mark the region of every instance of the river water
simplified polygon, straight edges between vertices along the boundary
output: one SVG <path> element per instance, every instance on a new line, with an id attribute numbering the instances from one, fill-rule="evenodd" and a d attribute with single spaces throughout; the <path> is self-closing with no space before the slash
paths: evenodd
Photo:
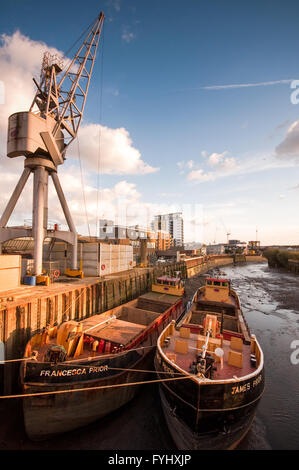
<path id="1" fill-rule="evenodd" d="M 292 361 L 291 355 L 296 351 L 290 347 L 294 341 L 298 341 L 297 350 L 299 346 L 299 276 L 280 270 L 269 269 L 267 264 L 250 264 L 243 266 L 221 268 L 225 275 L 231 279 L 233 287 L 239 295 L 243 311 L 251 332 L 255 334 L 264 352 L 265 364 L 266 386 L 263 397 L 259 405 L 254 423 L 250 432 L 239 448 L 248 449 L 299 449 L 299 352 L 296 357 L 297 361 Z"/>
<path id="2" fill-rule="evenodd" d="M 264 352 L 265 358 L 266 387 L 251 429 L 245 439 L 239 444 L 238 449 L 273 450 L 281 449 L 286 450 L 299 449 L 299 362 L 299 355 L 291 347 L 292 341 L 297 340 L 299 346 L 299 276 L 277 270 L 269 269 L 267 263 L 259 263 L 220 268 L 221 273 L 231 279 L 233 287 L 239 295 L 244 314 L 250 329 L 257 337 Z M 33 450 L 156 450 L 175 450 L 175 446 L 169 434 L 164 418 L 160 403 L 158 390 L 155 384 L 145 385 L 136 398 L 116 412 L 89 426 L 43 442 L 32 442 L 27 438 L 23 427 L 21 403 L 11 400 L 1 412 L 0 439 L 0 449 Z M 195 289 L 201 284 L 202 278 L 192 279 L 192 284 Z M 296 360 L 291 360 L 292 352 Z M 214 270 L 215 275 L 219 270 Z"/>

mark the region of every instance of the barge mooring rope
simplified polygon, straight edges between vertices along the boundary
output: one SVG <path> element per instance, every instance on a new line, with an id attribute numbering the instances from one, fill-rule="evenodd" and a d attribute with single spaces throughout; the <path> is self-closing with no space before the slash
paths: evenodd
<path id="1" fill-rule="evenodd" d="M 5 365 L 5 363 L 15 362 L 19 362 L 31 360 L 35 360 L 35 356 L 31 356 L 27 358 L 26 357 L 16 359 L 6 360 L 0 360 L 0 365 Z M 116 354 L 106 354 L 108 355 L 93 356 L 89 356 L 85 359 L 88 361 L 93 361 L 99 359 L 107 359 L 112 357 L 116 357 Z M 154 345 L 148 345 L 150 346 L 146 346 L 132 349 L 124 350 L 122 351 L 117 353 L 117 355 L 123 355 L 128 353 L 132 351 L 136 351 L 144 349 L 153 348 L 157 347 Z M 84 359 L 80 358 L 82 359 L 75 359 L 57 363 L 60 364 L 69 364 L 71 363 L 83 361 Z M 46 364 L 50 364 L 52 362 L 42 362 Z M 79 365 L 85 366 L 83 365 L 87 365 L 83 363 Z"/>
<path id="2" fill-rule="evenodd" d="M 115 354 L 111 354 L 96 356 L 90 356 L 87 358 L 86 359 L 90 361 L 91 360 L 101 359 L 101 358 L 105 359 L 113 357 L 116 357 L 116 354 L 119 356 L 119 355 L 123 355 L 128 353 L 132 351 L 136 351 L 145 349 L 154 348 L 157 346 L 153 345 L 148 345 L 150 346 L 146 346 L 132 349 L 124 350 L 119 352 Z M 64 361 L 63 364 L 65 364 L 82 361 L 84 359 L 80 358 L 82 359 L 76 359 L 68 361 Z M 83 362 L 82 365 L 84 365 Z"/>
<path id="3" fill-rule="evenodd" d="M 186 379 L 190 380 L 190 377 L 186 375 L 187 376 L 179 377 L 169 378 L 153 380 L 137 382 L 125 383 L 110 385 L 93 387 L 89 387 L 77 389 L 70 389 L 60 390 L 45 392 L 40 392 L 25 394 L 8 395 L 4 396 L 0 396 L 0 399 L 19 398 L 26 398 L 38 396 L 55 395 L 57 394 L 70 393 L 95 390 L 107 389 L 124 387 L 129 386 L 133 386 L 154 383 L 159 383 L 169 381 L 173 381 Z"/>
<path id="4" fill-rule="evenodd" d="M 160 371 L 152 370 L 135 369 L 129 368 L 131 369 L 120 368 L 108 367 L 109 370 L 113 370 L 126 371 L 131 372 L 129 371 L 136 372 L 152 373 L 161 374 L 176 375 L 183 376 L 183 374 L 179 372 Z"/>
<path id="5" fill-rule="evenodd" d="M 0 360 L 0 365 L 3 365 L 7 363 L 15 362 L 19 362 L 26 361 L 34 359 L 34 356 L 31 357 L 18 359 L 4 360 Z"/>

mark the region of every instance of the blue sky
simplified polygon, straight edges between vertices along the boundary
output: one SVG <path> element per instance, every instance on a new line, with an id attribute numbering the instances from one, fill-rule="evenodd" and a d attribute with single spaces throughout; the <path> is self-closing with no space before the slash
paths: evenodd
<path id="1" fill-rule="evenodd" d="M 175 203 L 179 205 L 201 205 L 202 209 L 196 222 L 201 231 L 195 234 L 186 223 L 186 240 L 201 236 L 204 242 L 225 241 L 227 231 L 231 231 L 231 238 L 246 240 L 255 239 L 257 227 L 262 244 L 294 244 L 299 242 L 299 230 L 296 215 L 299 190 L 297 127 L 290 128 L 298 120 L 299 105 L 291 104 L 290 80 L 299 79 L 299 41 L 298 22 L 299 4 L 294 1 L 214 1 L 206 2 L 197 0 L 177 1 L 108 0 L 104 1 L 52 1 L 51 6 L 35 1 L 13 0 L 1 8 L 0 33 L 11 37 L 17 30 L 32 41 L 66 52 L 101 9 L 106 17 L 101 43 L 104 49 L 99 51 L 88 96 L 83 125 L 100 124 L 110 129 L 124 128 L 128 134 L 133 148 L 139 151 L 140 159 L 156 171 L 138 172 L 110 172 L 107 164 L 100 175 L 100 188 L 107 191 L 124 181 L 134 193 L 128 201 L 136 201 L 137 205 L 165 209 Z M 96 175 L 88 170 L 87 155 L 81 155 L 86 168 L 85 181 L 95 187 Z M 286 139 L 288 130 L 292 137 L 292 147 L 287 146 L 287 152 L 276 150 Z M 101 109 L 99 99 L 101 87 L 103 94 Z M 230 85 L 253 85 L 257 86 L 224 87 Z"/>

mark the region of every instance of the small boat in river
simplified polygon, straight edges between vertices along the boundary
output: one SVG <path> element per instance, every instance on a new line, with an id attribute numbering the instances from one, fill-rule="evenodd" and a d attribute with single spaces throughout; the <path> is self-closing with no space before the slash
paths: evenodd
<path id="1" fill-rule="evenodd" d="M 153 359 L 158 336 L 168 323 L 177 319 L 183 313 L 183 298 L 184 288 L 181 279 L 161 276 L 152 287 L 152 291 L 140 296 L 136 299 L 100 314 L 94 315 L 79 321 L 70 320 L 62 322 L 59 326 L 52 325 L 32 337 L 26 346 L 23 362 L 20 371 L 21 385 L 23 393 L 23 407 L 25 430 L 31 440 L 40 440 L 81 427 L 101 418 L 125 404 L 135 396 L 140 387 L 138 383 L 146 379 L 149 370 L 153 370 Z"/>
<path id="2" fill-rule="evenodd" d="M 171 377 L 185 378 L 185 379 L 159 383 L 162 405 L 169 430 L 176 445 L 181 450 L 218 450 L 235 448 L 249 430 L 264 389 L 264 359 L 263 352 L 255 336 L 250 331 L 242 312 L 237 293 L 232 289 L 228 279 L 206 277 L 205 286 L 198 289 L 181 320 L 167 325 L 158 339 L 155 361 L 155 369 L 163 376 L 167 370 Z"/>

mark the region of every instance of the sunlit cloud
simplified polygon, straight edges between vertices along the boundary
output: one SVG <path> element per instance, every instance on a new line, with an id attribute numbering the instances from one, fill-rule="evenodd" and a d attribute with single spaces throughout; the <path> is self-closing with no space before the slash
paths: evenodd
<path id="1" fill-rule="evenodd" d="M 132 42 L 135 38 L 136 37 L 135 33 L 132 32 L 128 26 L 123 26 L 122 39 L 124 42 L 128 43 Z"/>
<path id="2" fill-rule="evenodd" d="M 299 157 L 299 120 L 293 122 L 289 127 L 283 140 L 280 144 L 276 146 L 275 152 L 277 157 L 284 158 L 295 158 Z"/>

